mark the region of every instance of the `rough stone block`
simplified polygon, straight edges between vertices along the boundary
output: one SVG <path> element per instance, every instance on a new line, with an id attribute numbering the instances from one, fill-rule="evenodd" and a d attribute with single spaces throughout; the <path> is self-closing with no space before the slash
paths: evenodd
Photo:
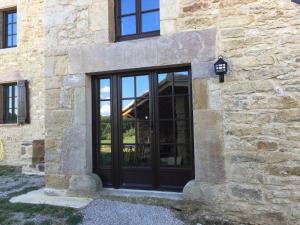
<path id="1" fill-rule="evenodd" d="M 68 190 L 68 194 L 71 195 L 88 195 L 93 194 L 102 189 L 102 182 L 100 178 L 95 174 L 90 174 L 88 175 L 73 175 L 70 180 L 70 185 Z"/>

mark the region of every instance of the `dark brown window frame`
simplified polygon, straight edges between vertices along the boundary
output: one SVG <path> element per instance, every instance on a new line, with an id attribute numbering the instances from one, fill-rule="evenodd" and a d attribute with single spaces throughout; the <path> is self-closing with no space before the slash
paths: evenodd
<path id="1" fill-rule="evenodd" d="M 192 163 L 191 168 L 160 168 L 164 173 L 173 171 L 179 174 L 185 173 L 191 171 L 193 177 L 195 176 L 194 153 L 194 142 L 193 138 L 194 136 L 192 96 L 192 78 L 190 65 L 176 65 L 178 66 L 148 68 L 137 70 L 128 70 L 109 72 L 96 73 L 88 74 L 93 77 L 92 88 L 93 104 L 92 115 L 93 121 L 92 125 L 93 129 L 93 171 L 100 175 L 105 175 L 106 179 L 109 176 L 111 180 L 105 182 L 105 186 L 117 188 L 127 188 L 154 189 L 152 188 L 146 187 L 139 185 L 120 185 L 121 170 L 115 168 L 120 167 L 121 160 L 117 160 L 113 161 L 111 166 L 101 165 L 99 164 L 100 160 L 100 156 L 99 149 L 100 145 L 99 141 L 101 138 L 99 128 L 99 107 L 98 103 L 100 99 L 98 90 L 99 86 L 97 86 L 97 80 L 102 79 L 107 79 L 111 78 L 110 87 L 111 87 L 110 94 L 110 98 L 114 101 L 111 103 L 112 121 L 112 139 L 111 146 L 115 149 L 120 148 L 120 143 L 117 141 L 113 141 L 120 138 L 120 117 L 117 110 L 113 111 L 113 107 L 119 109 L 121 106 L 119 89 L 121 90 L 120 78 L 125 75 L 140 75 L 145 73 L 156 74 L 163 72 L 178 72 L 182 70 L 189 70 L 189 99 L 190 119 L 189 121 L 190 137 L 189 141 L 192 153 L 191 158 Z M 162 186 L 153 190 L 162 190 L 183 191 L 180 188 L 168 186 Z M 112 152 L 112 157 L 119 158 L 120 154 L 119 150 Z M 113 86 L 116 91 L 111 90 Z M 142 170 L 146 168 L 140 167 Z M 154 156 L 158 158 L 158 155 Z M 158 124 L 155 125 L 157 128 Z M 157 175 L 158 171 L 155 172 Z"/>
<path id="2" fill-rule="evenodd" d="M 3 87 L 3 98 L 2 102 L 3 102 L 2 108 L 3 116 L 3 122 L 4 124 L 17 123 L 17 114 L 15 118 L 10 118 L 8 113 L 10 108 L 9 105 L 9 100 L 11 97 L 12 101 L 12 112 L 14 115 L 17 109 L 18 111 L 18 101 L 15 94 L 17 89 L 18 89 L 17 83 L 10 83 L 2 85 Z M 12 87 L 13 85 L 12 91 L 12 95 L 9 95 L 9 87 Z M 17 97 L 18 99 L 18 96 Z"/>
<path id="3" fill-rule="evenodd" d="M 135 0 L 136 12 L 122 15 L 121 12 L 121 5 L 120 0 L 115 0 L 115 29 L 115 37 L 116 41 L 122 41 L 138 39 L 143 38 L 158 36 L 160 35 L 160 30 L 148 32 L 142 32 L 142 13 L 150 12 L 154 12 L 156 11 L 160 12 L 160 8 L 143 11 L 142 12 L 141 5 L 141 0 Z M 126 16 L 130 16 L 131 15 L 136 15 L 136 29 L 137 33 L 136 34 L 128 35 L 122 35 L 121 32 L 121 28 L 122 24 L 121 23 L 121 18 Z"/>
<path id="4" fill-rule="evenodd" d="M 15 8 L 16 9 L 12 9 L 3 11 L 3 15 L 2 32 L 2 48 L 13 48 L 17 47 L 17 42 L 16 45 L 14 45 L 8 46 L 8 30 L 7 32 L 8 27 L 8 23 L 7 19 L 8 15 L 12 13 L 16 13 L 17 15 L 17 9 Z M 16 25 L 14 26 L 17 26 L 17 21 L 15 23 L 11 23 Z M 17 34 L 12 34 L 17 36 L 19 34 L 15 33 Z"/>

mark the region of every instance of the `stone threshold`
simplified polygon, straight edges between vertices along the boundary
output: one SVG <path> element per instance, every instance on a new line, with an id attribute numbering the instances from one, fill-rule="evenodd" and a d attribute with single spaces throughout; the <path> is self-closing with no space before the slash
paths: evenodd
<path id="1" fill-rule="evenodd" d="M 183 194 L 181 193 L 171 192 L 153 191 L 126 189 L 121 189 L 105 188 L 92 197 L 75 197 L 68 195 L 68 190 L 61 190 L 44 188 L 37 190 L 33 191 L 11 198 L 10 201 L 12 203 L 40 204 L 44 204 L 63 207 L 68 207 L 78 209 L 84 208 L 85 207 L 94 200 L 103 197 L 119 197 L 128 199 L 132 198 L 143 199 L 157 199 L 161 201 L 179 201 L 183 200 Z"/>
<path id="2" fill-rule="evenodd" d="M 11 198 L 10 201 L 12 203 L 16 203 L 37 204 L 44 204 L 56 206 L 67 207 L 78 209 L 86 207 L 89 203 L 93 201 L 93 198 L 73 197 L 67 196 L 67 191 L 65 190 L 58 190 L 43 188 L 38 190 L 29 192 L 25 194 Z"/>
<path id="3" fill-rule="evenodd" d="M 179 201 L 183 200 L 183 193 L 173 192 L 156 191 L 129 189 L 117 189 L 109 188 L 105 188 L 101 191 L 100 195 L 103 196 L 113 196 L 117 197 L 136 198 L 152 198 L 163 199 L 168 200 Z"/>

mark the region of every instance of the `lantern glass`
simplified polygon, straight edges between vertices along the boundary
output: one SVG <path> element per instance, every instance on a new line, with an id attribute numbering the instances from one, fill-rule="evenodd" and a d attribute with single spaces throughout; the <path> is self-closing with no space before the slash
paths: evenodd
<path id="1" fill-rule="evenodd" d="M 224 61 L 222 57 L 221 56 L 217 62 L 216 62 L 214 66 L 215 66 L 215 71 L 217 75 L 222 74 L 226 74 L 228 69 L 227 66 L 228 65 L 227 62 Z"/>

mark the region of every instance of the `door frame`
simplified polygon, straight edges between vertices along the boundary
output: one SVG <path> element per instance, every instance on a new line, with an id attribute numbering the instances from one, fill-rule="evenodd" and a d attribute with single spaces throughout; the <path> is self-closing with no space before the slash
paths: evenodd
<path id="1" fill-rule="evenodd" d="M 111 115 L 113 119 L 112 127 L 112 159 L 111 178 L 112 184 L 106 184 L 106 186 L 116 188 L 144 189 L 165 190 L 179 191 L 178 188 L 159 186 L 158 179 L 153 179 L 153 188 L 148 187 L 144 188 L 140 185 L 121 186 L 121 171 L 122 167 L 121 163 L 121 141 L 113 141 L 117 139 L 120 140 L 122 134 L 120 120 L 121 118 L 119 114 L 121 105 L 120 106 L 121 92 L 122 89 L 120 77 L 124 75 L 131 75 L 133 76 L 141 74 L 149 74 L 149 79 L 151 80 L 149 90 L 152 91 L 152 95 L 158 94 L 154 91 L 155 87 L 155 81 L 157 81 L 157 76 L 152 75 L 154 74 L 166 72 L 173 72 L 185 70 L 189 72 L 188 84 L 189 88 L 189 100 L 188 98 L 190 120 L 189 124 L 190 134 L 190 138 L 192 169 L 192 177 L 195 177 L 194 146 L 194 134 L 193 111 L 193 98 L 191 65 L 178 65 L 180 66 L 160 67 L 156 67 L 143 69 L 114 71 L 89 74 L 92 75 L 92 120 L 93 166 L 93 172 L 99 175 L 99 172 L 101 167 L 99 161 L 99 153 L 98 148 L 100 147 L 99 142 L 99 128 L 97 115 L 99 111 L 99 104 L 97 100 L 99 100 L 97 94 L 99 89 L 97 80 L 100 78 L 111 78 L 111 108 L 116 110 L 111 110 L 112 114 Z M 151 144 L 151 150 L 154 155 L 155 160 L 151 159 L 151 164 L 154 176 L 158 177 L 160 170 L 159 160 L 160 155 L 159 148 L 159 141 L 153 139 L 157 137 L 159 126 L 159 120 L 153 121 L 154 132 L 151 132 L 152 139 L 154 144 Z M 152 114 L 157 114 L 157 108 L 152 108 L 155 104 L 149 104 L 152 105 L 150 112 L 150 117 L 154 118 Z M 149 101 L 156 99 L 157 95 L 149 98 Z M 167 170 L 171 171 L 175 168 L 164 168 Z M 118 90 L 114 90 L 116 86 Z M 182 171 L 186 169 L 180 168 Z"/>

